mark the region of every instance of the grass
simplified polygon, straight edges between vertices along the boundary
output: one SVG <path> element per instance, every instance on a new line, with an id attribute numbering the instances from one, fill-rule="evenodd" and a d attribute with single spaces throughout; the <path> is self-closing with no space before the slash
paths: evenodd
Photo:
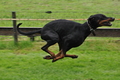
<path id="1" fill-rule="evenodd" d="M 40 47 L 41 47 L 46 43 L 40 41 L 34 42 L 20 41 L 18 45 L 13 45 L 13 44 L 10 40 L 9 44 L 3 42 L 2 44 L 6 46 L 4 49 L 0 50 L 0 72 L 1 72 L 0 76 L 0 80 L 54 80 L 52 79 L 59 80 L 119 80 L 120 73 L 119 72 L 120 61 L 119 56 L 120 51 L 119 46 L 120 48 L 119 42 L 120 44 L 119 38 L 91 38 L 89 37 L 80 47 L 74 48 L 69 51 L 68 50 L 68 54 L 75 54 L 79 56 L 77 59 L 65 58 L 54 63 L 51 62 L 51 60 L 45 60 L 41 57 L 47 56 L 45 55 L 49 55 L 41 50 L 40 51 Z M 58 52 L 57 44 L 49 48 L 51 50 L 56 53 Z M 0 45 L 0 49 L 2 47 L 4 47 Z"/>
<path id="2" fill-rule="evenodd" d="M 91 15 L 97 14 L 100 13 L 105 14 L 105 15 L 114 17 L 118 19 L 120 18 L 120 9 L 119 0 L 96 0 L 98 1 L 92 0 L 80 0 L 82 1 L 76 0 L 58 0 L 60 1 L 53 0 L 47 1 L 49 0 L 40 0 L 42 1 L 36 0 L 25 0 L 27 1 L 21 0 L 2 0 L 4 1 L 0 1 L 0 11 L 1 13 L 0 18 L 11 18 L 11 13 L 12 11 L 16 11 L 17 13 L 17 18 L 29 19 L 33 18 L 31 19 L 86 19 Z M 18 21 L 18 23 L 21 22 L 23 23 L 22 27 L 42 27 L 47 23 L 50 21 Z M 12 22 L 10 21 L 0 21 L 0 26 L 12 26 Z M 119 28 L 119 24 L 120 25 L 119 21 L 115 21 L 112 27 Z M 50 14 L 44 13 L 47 11 L 51 11 L 54 13 Z M 76 21 L 82 23 L 86 21 Z"/>
<path id="3" fill-rule="evenodd" d="M 67 58 L 69 59 L 64 59 L 59 61 L 55 63 L 50 63 L 52 62 L 44 60 L 38 56 L 40 56 L 40 54 L 36 53 L 30 53 L 26 55 L 18 55 L 10 53 L 2 54 L 0 55 L 5 55 L 0 57 L 2 57 L 0 61 L 2 61 L 2 63 L 0 65 L 1 66 L 0 71 L 1 71 L 0 78 L 2 80 L 54 80 L 52 79 L 61 80 L 92 80 L 90 79 L 97 80 L 119 80 L 119 75 L 120 77 L 119 71 L 120 67 L 119 69 L 119 54 L 118 54 L 114 52 L 109 53 L 105 52 L 104 52 L 106 54 L 103 54 L 100 50 L 99 54 L 96 54 L 96 51 L 92 52 L 92 54 L 86 54 L 86 53 L 78 55 L 81 57 L 78 59 L 74 60 Z M 111 53 L 115 53 L 113 54 L 115 55 L 111 54 Z"/>
<path id="4" fill-rule="evenodd" d="M 95 37 L 95 38 L 88 37 L 86 41 L 79 47 L 71 49 L 68 53 L 69 54 L 75 54 L 79 56 L 77 59 L 65 58 L 54 63 L 51 62 L 51 60 L 44 60 L 42 57 L 49 55 L 40 49 L 45 43 L 38 38 L 37 37 L 35 42 L 31 42 L 25 37 L 19 37 L 19 41 L 18 45 L 14 45 L 13 39 L 11 38 L 6 38 L 6 36 L 0 36 L 0 80 L 120 80 L 120 71 L 119 73 L 120 67 L 120 60 L 119 56 L 120 50 L 120 38 L 99 38 Z M 17 18 L 34 19 L 86 19 L 91 15 L 100 13 L 117 18 L 118 20 L 120 17 L 120 9 L 119 0 L 66 0 L 16 0 L 4 0 L 0 1 L 0 18 L 11 18 L 11 14 L 12 10 L 17 12 Z M 17 23 L 21 22 L 24 24 L 20 27 L 43 27 L 48 21 L 17 21 Z M 13 22 L 9 21 L 0 21 L 0 26 L 7 27 L 5 26 L 11 27 Z M 49 49 L 55 53 L 58 53 L 57 43 Z M 120 24 L 119 21 L 114 21 L 112 27 L 117 28 L 119 28 Z M 45 13 L 47 11 L 51 11 L 54 13 L 49 14 Z M 82 23 L 86 21 L 76 21 Z"/>

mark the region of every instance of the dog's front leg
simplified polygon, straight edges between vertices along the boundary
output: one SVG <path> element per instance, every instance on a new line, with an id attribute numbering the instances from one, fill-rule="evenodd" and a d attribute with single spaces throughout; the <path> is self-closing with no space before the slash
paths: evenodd
<path id="1" fill-rule="evenodd" d="M 78 58 L 78 56 L 76 55 L 72 55 L 66 54 L 65 57 L 70 57 L 74 59 L 74 58 Z"/>
<path id="2" fill-rule="evenodd" d="M 56 56 L 53 60 L 52 62 L 54 62 L 65 57 L 65 54 L 62 49 Z"/>
<path id="3" fill-rule="evenodd" d="M 46 59 L 50 60 L 48 59 L 53 59 L 53 57 L 49 55 L 46 56 L 42 58 Z M 62 51 L 61 49 L 60 52 L 57 54 L 56 54 L 54 58 L 60 56 Z"/>

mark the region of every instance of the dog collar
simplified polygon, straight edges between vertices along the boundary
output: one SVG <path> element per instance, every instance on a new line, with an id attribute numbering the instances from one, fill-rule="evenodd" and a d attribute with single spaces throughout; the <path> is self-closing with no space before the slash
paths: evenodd
<path id="1" fill-rule="evenodd" d="M 91 27 L 89 23 L 87 21 L 88 27 L 89 25 L 90 30 L 95 37 L 96 35 L 94 31 L 96 31 Z"/>

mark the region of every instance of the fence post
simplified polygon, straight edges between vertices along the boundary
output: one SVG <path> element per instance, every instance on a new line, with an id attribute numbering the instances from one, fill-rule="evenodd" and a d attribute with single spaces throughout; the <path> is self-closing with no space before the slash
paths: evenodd
<path id="1" fill-rule="evenodd" d="M 34 41 L 35 40 L 34 36 L 31 36 L 30 39 L 30 41 Z"/>
<path id="2" fill-rule="evenodd" d="M 14 43 L 17 44 L 18 40 L 17 30 L 16 26 L 16 22 L 18 21 L 14 20 L 13 21 L 13 29 L 14 35 L 13 33 L 14 39 Z M 16 19 L 16 12 L 12 12 L 12 18 L 15 19 Z"/>

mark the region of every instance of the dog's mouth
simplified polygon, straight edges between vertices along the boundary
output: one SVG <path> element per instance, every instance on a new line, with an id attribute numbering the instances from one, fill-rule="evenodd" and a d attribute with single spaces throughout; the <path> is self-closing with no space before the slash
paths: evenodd
<path id="1" fill-rule="evenodd" d="M 112 26 L 112 25 L 111 21 L 112 22 L 116 19 L 114 18 L 108 18 L 108 19 L 100 21 L 99 24 L 102 26 Z"/>
<path id="2" fill-rule="evenodd" d="M 101 23 L 105 26 L 112 26 L 112 22 L 111 24 L 112 21 L 109 21 Z"/>

